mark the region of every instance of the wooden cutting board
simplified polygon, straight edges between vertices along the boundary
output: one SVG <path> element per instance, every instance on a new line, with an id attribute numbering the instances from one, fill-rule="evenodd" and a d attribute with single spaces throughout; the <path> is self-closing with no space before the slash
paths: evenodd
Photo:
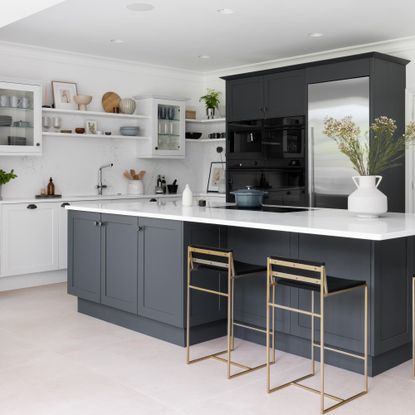
<path id="1" fill-rule="evenodd" d="M 105 112 L 112 113 L 114 107 L 119 107 L 121 99 L 119 95 L 114 92 L 109 91 L 105 93 L 102 98 L 102 105 Z"/>

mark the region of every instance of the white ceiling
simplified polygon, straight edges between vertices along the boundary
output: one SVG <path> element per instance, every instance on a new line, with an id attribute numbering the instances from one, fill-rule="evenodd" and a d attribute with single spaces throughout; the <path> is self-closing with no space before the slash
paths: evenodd
<path id="1" fill-rule="evenodd" d="M 14 42 L 103 56 L 200 71 L 208 71 L 356 45 L 415 35 L 415 1 L 401 0 L 234 0 L 67 0 L 62 3 L 13 23 L 0 29 L 0 41 Z M 147 12 L 131 12 L 125 5 L 142 1 L 153 4 L 154 10 Z M 215 10 L 229 7 L 236 12 L 231 15 L 221 15 Z M 312 32 L 321 32 L 325 37 L 311 38 L 307 35 Z M 110 39 L 121 39 L 125 42 L 121 44 L 111 43 Z M 211 59 L 199 59 L 198 55 L 210 55 Z"/>

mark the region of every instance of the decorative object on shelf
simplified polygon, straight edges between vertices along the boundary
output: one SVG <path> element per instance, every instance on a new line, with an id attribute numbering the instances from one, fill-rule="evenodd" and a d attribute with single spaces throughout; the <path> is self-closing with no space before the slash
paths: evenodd
<path id="1" fill-rule="evenodd" d="M 190 188 L 189 184 L 186 184 L 182 196 L 182 206 L 187 207 L 188 207 L 192 206 L 193 202 L 193 194 Z"/>
<path id="2" fill-rule="evenodd" d="M 13 108 L 18 108 L 19 100 L 19 98 L 17 96 L 13 95 L 14 96 L 10 96 L 10 107 Z"/>
<path id="3" fill-rule="evenodd" d="M 54 185 L 52 177 L 50 177 L 49 182 L 47 186 L 47 195 L 50 196 L 54 196 L 55 194 L 55 183 Z"/>
<path id="4" fill-rule="evenodd" d="M 124 98 L 120 100 L 119 106 L 120 112 L 124 114 L 128 114 L 130 115 L 134 113 L 136 109 L 136 103 L 133 99 L 129 98 Z"/>
<path id="5" fill-rule="evenodd" d="M 221 161 L 222 162 L 211 162 L 209 175 L 207 188 L 207 192 L 210 193 L 217 193 L 219 192 L 221 182 L 225 180 L 225 163 Z"/>
<path id="6" fill-rule="evenodd" d="M 89 134 L 93 135 L 97 134 L 97 129 L 98 131 L 97 125 L 97 121 L 95 120 L 87 120 L 86 123 L 86 127 L 85 129 L 87 134 Z"/>
<path id="7" fill-rule="evenodd" d="M 46 116 L 43 116 L 42 119 L 42 125 L 45 130 L 49 130 L 49 129 L 51 125 L 51 121 L 50 117 Z"/>
<path id="8" fill-rule="evenodd" d="M 76 129 L 75 127 L 75 132 L 78 134 L 84 134 L 85 132 L 85 128 L 81 127 L 77 127 Z"/>
<path id="9" fill-rule="evenodd" d="M 75 101 L 74 96 L 78 95 L 77 90 L 77 84 L 72 82 L 52 81 L 52 91 L 54 103 L 54 107 L 58 109 L 78 109 Z"/>
<path id="10" fill-rule="evenodd" d="M 0 200 L 2 200 L 2 186 L 6 184 L 17 177 L 16 173 L 15 175 L 13 168 L 10 172 L 3 171 L 5 170 L 0 169 Z"/>
<path id="11" fill-rule="evenodd" d="M 360 129 L 353 121 L 351 117 L 346 117 L 340 120 L 329 118 L 325 120 L 323 133 L 336 141 L 340 151 L 348 157 L 354 168 L 360 175 L 352 178 L 358 188 L 348 198 L 348 210 L 360 217 L 377 217 L 387 212 L 387 198 L 381 191 L 377 189 L 382 179 L 381 173 L 388 169 L 398 166 L 405 153 L 406 145 L 415 142 L 415 123 L 411 122 L 406 126 L 405 133 L 399 137 L 394 137 L 397 128 L 395 120 L 382 116 L 375 119 L 370 127 L 370 131 L 362 139 Z M 368 138 L 370 133 L 370 141 Z"/>
<path id="12" fill-rule="evenodd" d="M 105 112 L 114 113 L 115 113 L 119 112 L 119 108 L 121 99 L 119 95 L 114 92 L 110 91 L 104 94 L 102 98 L 102 105 Z"/>
<path id="13" fill-rule="evenodd" d="M 201 132 L 186 132 L 185 135 L 186 139 L 191 139 L 196 140 L 200 138 L 201 138 L 202 134 Z"/>
<path id="14" fill-rule="evenodd" d="M 74 98 L 74 100 L 78 106 L 78 109 L 81 111 L 86 111 L 87 109 L 87 105 L 89 105 L 92 100 L 92 96 L 84 95 L 75 95 Z"/>
<path id="15" fill-rule="evenodd" d="M 50 195 L 43 193 L 44 189 L 42 189 L 41 194 L 35 196 L 36 199 L 55 199 L 62 198 L 62 195 L 60 194 L 56 194 Z"/>
<path id="16" fill-rule="evenodd" d="M 112 134 L 112 132 L 110 131 L 106 131 L 103 133 L 107 136 L 113 135 Z M 98 132 L 97 132 L 98 134 L 100 133 Z"/>
<path id="17" fill-rule="evenodd" d="M 178 188 L 177 179 L 175 179 L 172 184 L 168 184 L 167 187 L 168 193 L 171 194 L 177 194 Z"/>
<path id="18" fill-rule="evenodd" d="M 186 110 L 185 113 L 185 117 L 186 119 L 190 119 L 195 120 L 196 118 L 196 111 L 192 110 Z"/>
<path id="19" fill-rule="evenodd" d="M 143 179 L 145 175 L 145 171 L 142 170 L 138 173 L 133 169 L 128 170 L 124 171 L 123 175 L 128 179 L 127 192 L 127 194 L 132 195 L 140 195 L 144 194 L 144 188 Z"/>
<path id="20" fill-rule="evenodd" d="M 124 127 L 120 127 L 120 134 L 126 136 L 137 136 L 139 132 L 139 127 L 135 126 L 122 126 Z"/>
<path id="21" fill-rule="evenodd" d="M 206 107 L 207 118 L 210 119 L 214 119 L 215 115 L 215 110 L 218 109 L 220 103 L 220 99 L 219 98 L 221 94 L 221 92 L 213 89 L 208 88 L 207 90 L 207 94 L 201 97 L 200 96 L 199 102 L 204 102 Z"/>
<path id="22" fill-rule="evenodd" d="M 53 117 L 52 120 L 53 128 L 56 130 L 54 131 L 59 131 L 61 127 L 61 118 L 59 117 Z"/>
<path id="23" fill-rule="evenodd" d="M 72 130 L 70 129 L 62 129 L 61 128 L 60 133 L 67 134 L 72 134 Z"/>
<path id="24" fill-rule="evenodd" d="M 9 107 L 10 105 L 10 99 L 8 95 L 1 95 L 0 98 L 0 107 Z"/>

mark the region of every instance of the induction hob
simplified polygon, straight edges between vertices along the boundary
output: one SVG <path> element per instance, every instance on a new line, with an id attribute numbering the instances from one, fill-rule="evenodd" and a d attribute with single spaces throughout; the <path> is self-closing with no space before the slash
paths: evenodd
<path id="1" fill-rule="evenodd" d="M 253 207 L 245 208 L 239 207 L 236 205 L 230 205 L 226 206 L 218 206 L 214 208 L 216 208 L 236 210 L 255 211 L 271 212 L 284 213 L 298 212 L 315 210 L 315 208 L 301 207 L 292 207 L 272 205 L 265 205 L 258 207 Z"/>

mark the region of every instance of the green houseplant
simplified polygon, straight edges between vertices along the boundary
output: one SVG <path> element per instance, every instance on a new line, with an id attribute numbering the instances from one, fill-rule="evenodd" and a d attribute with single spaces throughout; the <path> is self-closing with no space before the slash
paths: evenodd
<path id="1" fill-rule="evenodd" d="M 218 109 L 220 102 L 220 98 L 221 92 L 213 89 L 208 88 L 207 90 L 207 94 L 201 97 L 200 96 L 199 102 L 204 102 L 206 107 L 207 118 L 209 119 L 213 119 L 215 115 L 215 110 Z"/>
<path id="2" fill-rule="evenodd" d="M 13 168 L 10 172 L 3 171 L 5 170 L 0 169 L 0 201 L 2 198 L 2 185 L 6 184 L 13 179 L 15 179 L 17 176 L 14 172 Z"/>
<path id="3" fill-rule="evenodd" d="M 360 128 L 349 116 L 339 120 L 332 118 L 326 118 L 324 125 L 323 133 L 335 141 L 340 151 L 348 157 L 354 169 L 359 175 L 352 178 L 358 188 L 348 197 L 348 209 L 360 216 L 368 217 L 377 216 L 387 212 L 387 197 L 377 189 L 382 179 L 381 173 L 400 164 L 405 152 L 406 145 L 415 141 L 415 123 L 411 122 L 407 126 L 403 135 L 396 137 L 395 135 L 397 128 L 395 120 L 382 116 L 375 119 L 368 130 L 362 138 Z"/>

